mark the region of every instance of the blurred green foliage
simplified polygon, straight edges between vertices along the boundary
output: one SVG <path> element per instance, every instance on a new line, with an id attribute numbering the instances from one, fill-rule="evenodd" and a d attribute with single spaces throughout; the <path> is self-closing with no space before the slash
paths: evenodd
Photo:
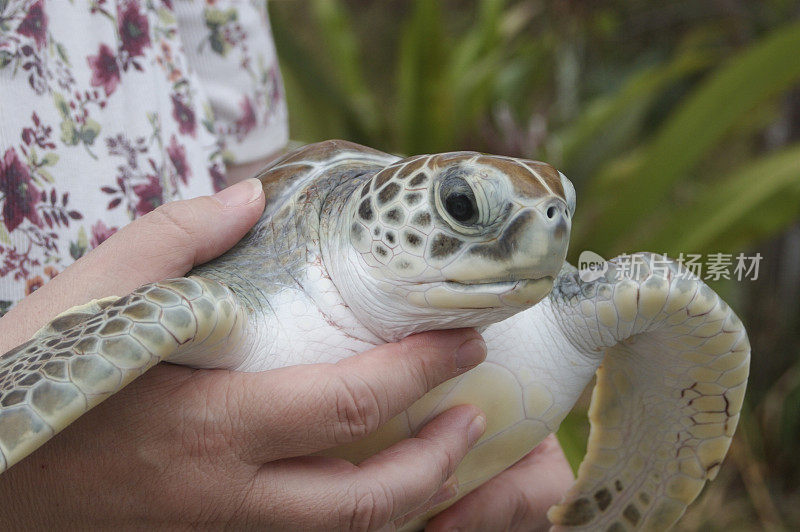
<path id="1" fill-rule="evenodd" d="M 642 250 L 664 253 L 761 252 L 772 263 L 764 281 L 747 286 L 731 281 L 713 284 L 745 318 L 754 348 L 753 372 L 746 410 L 729 457 L 719 476 L 681 522 L 686 529 L 800 529 L 800 495 L 795 488 L 800 477 L 800 376 L 797 299 L 800 270 L 800 27 L 798 2 L 785 0 L 749 1 L 742 0 L 654 2 L 643 0 L 594 1 L 478 0 L 355 1 L 311 0 L 306 2 L 272 1 L 274 31 L 289 100 L 292 138 L 306 142 L 341 137 L 391 152 L 407 154 L 469 149 L 546 160 L 561 169 L 577 185 L 579 202 L 570 255 L 573 261 L 581 250 L 591 249 L 605 256 Z M 585 450 L 586 418 L 579 413 L 567 419 L 558 434 L 573 466 Z"/>

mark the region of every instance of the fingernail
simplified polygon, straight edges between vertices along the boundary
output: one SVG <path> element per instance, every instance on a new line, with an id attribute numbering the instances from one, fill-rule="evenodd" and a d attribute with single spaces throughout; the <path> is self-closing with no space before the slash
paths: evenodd
<path id="1" fill-rule="evenodd" d="M 444 483 L 433 497 L 429 500 L 430 507 L 432 508 L 451 499 L 457 495 L 457 480 L 453 475 Z"/>
<path id="2" fill-rule="evenodd" d="M 226 207 L 234 207 L 244 205 L 253 201 L 261 195 L 262 186 L 260 181 L 254 178 L 250 178 L 226 188 L 212 196 Z"/>
<path id="3" fill-rule="evenodd" d="M 483 339 L 479 338 L 474 338 L 465 342 L 457 348 L 455 356 L 457 369 L 461 370 L 472 367 L 482 362 L 486 358 L 487 350 L 486 345 Z"/>
<path id="4" fill-rule="evenodd" d="M 486 419 L 484 415 L 480 414 L 469 424 L 468 430 L 468 444 L 471 446 L 483 435 L 486 429 Z"/>

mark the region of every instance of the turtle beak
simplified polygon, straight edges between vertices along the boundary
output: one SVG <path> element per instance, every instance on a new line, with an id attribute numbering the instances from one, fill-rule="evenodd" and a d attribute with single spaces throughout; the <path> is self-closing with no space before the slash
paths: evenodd
<path id="1" fill-rule="evenodd" d="M 522 214 L 527 216 L 527 222 L 517 238 L 519 249 L 512 257 L 508 272 L 516 278 L 528 280 L 520 284 L 518 288 L 501 297 L 504 303 L 513 306 L 525 307 L 535 304 L 548 294 L 552 288 L 554 280 L 564 263 L 568 247 L 571 224 L 567 205 L 561 200 L 551 200 L 542 203 Z"/>
<path id="2" fill-rule="evenodd" d="M 552 199 L 541 203 L 534 208 L 537 220 L 529 225 L 530 236 L 528 241 L 527 234 L 523 239 L 522 246 L 524 247 L 530 243 L 530 247 L 525 254 L 529 261 L 533 261 L 532 267 L 547 276 L 555 277 L 560 270 L 566 257 L 571 229 L 571 220 L 566 203 L 559 199 Z"/>
<path id="3" fill-rule="evenodd" d="M 571 226 L 571 221 L 564 200 L 552 198 L 540 202 L 519 212 L 500 235 L 493 241 L 476 245 L 470 250 L 471 254 L 494 263 L 498 278 L 510 280 L 527 279 L 554 278 L 560 270 L 566 257 Z M 482 276 L 486 277 L 485 267 Z"/>
<path id="4" fill-rule="evenodd" d="M 531 293 L 515 290 L 519 297 L 509 295 L 513 300 L 507 300 L 508 304 L 533 304 L 546 295 L 554 279 L 561 269 L 567 253 L 571 224 L 567 204 L 563 199 L 550 197 L 519 211 L 498 236 L 490 241 L 473 244 L 461 259 L 447 268 L 446 272 L 448 279 L 464 284 L 485 285 L 522 281 L 547 280 L 547 283 L 527 283 Z"/>

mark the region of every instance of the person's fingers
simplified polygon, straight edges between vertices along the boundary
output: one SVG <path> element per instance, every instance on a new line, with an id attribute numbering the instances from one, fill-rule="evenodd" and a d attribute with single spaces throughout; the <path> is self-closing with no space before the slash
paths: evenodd
<path id="1" fill-rule="evenodd" d="M 487 419 L 477 407 L 470 405 L 462 405 L 449 410 L 424 427 L 415 437 L 403 440 L 359 464 L 363 475 L 372 482 L 380 483 L 388 492 L 392 511 L 387 520 L 395 520 L 413 511 L 434 497 L 453 474 L 457 466 L 472 446 L 484 433 Z M 402 479 L 408 484 L 395 483 L 393 479 Z"/>
<path id="2" fill-rule="evenodd" d="M 93 278 L 91 290 L 100 295 L 116 292 L 122 295 L 145 283 L 183 275 L 193 266 L 207 261 L 221 254 L 235 244 L 257 220 L 263 210 L 264 200 L 260 182 L 254 178 L 230 187 L 214 195 L 167 203 L 121 229 L 95 250 L 79 261 L 80 271 L 69 271 L 68 277 L 80 282 L 87 277 Z"/>
<path id="3" fill-rule="evenodd" d="M 395 527 L 400 528 L 411 520 L 415 519 L 421 515 L 426 513 L 435 507 L 450 500 L 458 494 L 458 480 L 455 475 L 446 480 L 437 492 L 423 504 L 407 514 L 393 521 Z"/>
<path id="4" fill-rule="evenodd" d="M 232 424 L 234 438 L 241 447 L 242 458 L 253 463 L 264 463 L 279 457 L 300 456 L 360 439 L 371 433 L 437 385 L 475 366 L 486 358 L 486 344 L 473 328 L 423 333 L 409 337 L 397 343 L 383 345 L 333 364 L 306 365 L 279 369 L 261 373 L 232 374 L 230 378 L 237 381 L 230 388 L 235 392 L 224 413 Z"/>
<path id="5" fill-rule="evenodd" d="M 121 296 L 146 283 L 183 275 L 193 266 L 207 261 L 221 254 L 235 244 L 258 219 L 264 207 L 264 197 L 259 180 L 250 179 L 223 190 L 215 195 L 168 203 L 129 224 L 24 300 L 7 315 L 23 327 L 16 326 L 13 331 L 5 331 L 0 323 L 0 331 L 11 347 L 27 339 L 40 327 L 56 314 L 71 307 L 98 298 L 114 295 Z"/>
<path id="6" fill-rule="evenodd" d="M 338 459 L 318 457 L 304 457 L 285 460 L 265 465 L 254 486 L 248 490 L 248 512 L 261 512 L 266 524 L 277 525 L 269 522 L 272 507 L 305 509 L 314 508 L 314 512 L 283 512 L 290 514 L 306 514 L 313 522 L 291 524 L 298 529 L 375 530 L 407 514 L 422 505 L 439 491 L 468 451 L 484 432 L 486 424 L 484 415 L 475 406 L 463 405 L 449 410 L 433 420 L 414 437 L 399 442 L 356 466 Z"/>
<path id="7" fill-rule="evenodd" d="M 233 418 L 234 432 L 242 446 L 242 458 L 255 463 L 263 463 L 278 457 L 299 456 L 361 439 L 410 406 L 414 401 L 439 384 L 475 366 L 486 358 L 486 346 L 479 334 L 471 329 L 424 333 L 409 337 L 397 343 L 379 346 L 359 355 L 347 358 L 336 364 L 290 367 L 263 373 L 238 375 L 237 416 Z M 264 405 L 278 405 L 274 408 L 264 408 Z"/>
<path id="8" fill-rule="evenodd" d="M 483 530 L 548 530 L 550 525 L 545 513 L 551 506 L 559 502 L 574 480 L 573 473 L 555 436 L 551 434 L 532 451 L 513 466 L 487 482 L 433 518 L 426 527 L 426 531 L 435 532 L 450 530 L 476 531 Z"/>

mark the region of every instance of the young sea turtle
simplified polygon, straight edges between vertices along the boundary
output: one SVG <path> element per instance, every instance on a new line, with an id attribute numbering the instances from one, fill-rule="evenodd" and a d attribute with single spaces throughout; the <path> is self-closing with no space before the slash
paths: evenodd
<path id="1" fill-rule="evenodd" d="M 742 323 L 725 303 L 699 279 L 669 260 L 645 253 L 614 260 L 591 281 L 564 262 L 575 204 L 574 188 L 564 176 L 547 164 L 467 152 L 400 158 L 343 141 L 329 141 L 296 150 L 260 174 L 268 201 L 260 221 L 231 251 L 182 278 L 147 285 L 126 296 L 95 301 L 62 313 L 29 341 L 0 358 L 0 472 L 19 461 L 81 415 L 161 360 L 200 367 L 257 371 L 299 363 L 330 362 L 418 331 L 468 326 L 481 328 L 490 350 L 485 364 L 436 388 L 370 438 L 333 452 L 356 461 L 410 434 L 444 409 L 469 401 L 487 412 L 487 432 L 456 470 L 461 496 L 518 460 L 558 426 L 594 374 L 598 374 L 590 411 L 592 425 L 587 454 L 573 488 L 548 514 L 557 529 L 663 529 L 674 523 L 720 466 L 737 423 L 748 374 L 750 348 Z"/>

